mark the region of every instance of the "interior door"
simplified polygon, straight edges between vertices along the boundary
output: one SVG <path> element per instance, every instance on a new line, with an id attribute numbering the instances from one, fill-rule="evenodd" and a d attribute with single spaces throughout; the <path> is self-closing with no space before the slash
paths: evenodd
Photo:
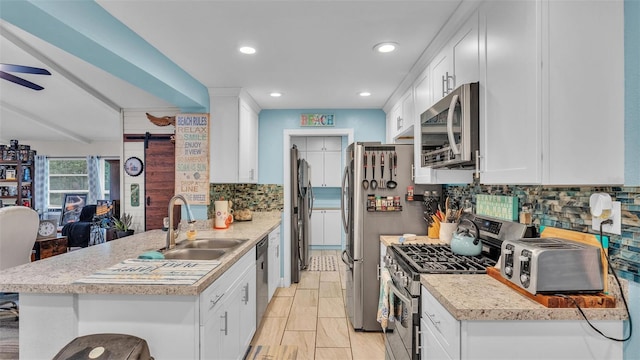
<path id="1" fill-rule="evenodd" d="M 163 225 L 163 218 L 168 216 L 168 203 L 174 193 L 175 181 L 175 147 L 168 136 L 155 136 L 147 134 L 145 140 L 145 230 L 157 229 L 161 229 Z M 180 216 L 180 211 L 174 211 L 174 224 L 178 222 L 176 218 Z"/>

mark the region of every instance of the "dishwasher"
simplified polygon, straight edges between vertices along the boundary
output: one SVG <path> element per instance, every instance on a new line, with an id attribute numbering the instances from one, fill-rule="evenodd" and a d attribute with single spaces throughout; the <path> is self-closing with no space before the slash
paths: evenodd
<path id="1" fill-rule="evenodd" d="M 268 305 L 268 236 L 265 236 L 256 246 L 256 327 L 260 326 L 262 318 Z"/>

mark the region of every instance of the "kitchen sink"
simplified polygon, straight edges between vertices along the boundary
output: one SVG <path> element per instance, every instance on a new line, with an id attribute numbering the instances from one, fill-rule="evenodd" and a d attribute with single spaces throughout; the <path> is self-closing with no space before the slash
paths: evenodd
<path id="1" fill-rule="evenodd" d="M 180 248 L 177 248 L 163 252 L 165 259 L 174 259 L 197 260 L 214 260 L 219 258 L 223 256 L 227 251 L 222 249 Z"/>
<path id="2" fill-rule="evenodd" d="M 223 238 L 199 238 L 189 241 L 190 240 L 185 240 L 175 246 L 178 248 L 183 249 L 228 249 L 233 248 L 240 245 L 249 239 Z"/>

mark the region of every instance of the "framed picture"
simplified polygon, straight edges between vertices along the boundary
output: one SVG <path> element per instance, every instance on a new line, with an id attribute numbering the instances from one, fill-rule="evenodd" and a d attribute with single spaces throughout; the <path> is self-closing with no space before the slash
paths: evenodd
<path id="1" fill-rule="evenodd" d="M 86 205 L 87 198 L 88 194 L 76 194 L 70 193 L 64 195 L 64 199 L 62 208 L 62 212 L 60 220 L 60 226 L 63 226 L 69 223 L 78 221 L 83 207 Z"/>

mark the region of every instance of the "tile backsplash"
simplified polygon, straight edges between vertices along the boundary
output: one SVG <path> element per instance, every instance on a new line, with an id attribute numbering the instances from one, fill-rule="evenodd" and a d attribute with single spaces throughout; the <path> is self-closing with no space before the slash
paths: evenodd
<path id="1" fill-rule="evenodd" d="M 520 210 L 523 204 L 531 204 L 533 211 L 533 223 L 537 226 L 549 226 L 576 231 L 590 233 L 598 233 L 591 229 L 591 217 L 589 209 L 589 196 L 595 192 L 604 192 L 610 194 L 613 200 L 621 202 L 622 212 L 622 235 L 610 235 L 610 243 L 609 252 L 612 264 L 619 275 L 631 281 L 640 283 L 640 187 L 565 187 L 510 185 L 481 185 L 476 182 L 468 186 L 460 185 L 447 185 L 444 193 L 462 204 L 468 199 L 475 208 L 478 194 L 509 196 L 518 197 L 518 209 Z"/>
<path id="2" fill-rule="evenodd" d="M 254 212 L 283 211 L 284 207 L 284 194 L 282 185 L 274 184 L 210 184 L 210 203 L 208 207 L 208 218 L 214 218 L 214 201 L 222 199 L 233 201 L 233 209 L 249 209 Z"/>

